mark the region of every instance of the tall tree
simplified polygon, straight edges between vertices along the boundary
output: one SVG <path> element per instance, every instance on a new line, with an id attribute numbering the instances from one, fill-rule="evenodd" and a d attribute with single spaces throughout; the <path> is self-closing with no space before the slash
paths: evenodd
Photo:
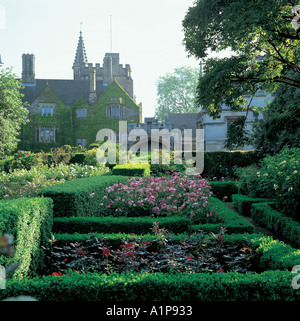
<path id="1" fill-rule="evenodd" d="M 222 105 L 225 104 L 233 110 L 243 110 L 248 106 L 247 100 L 242 97 L 246 94 L 254 95 L 260 87 L 273 92 L 281 83 L 291 87 L 300 88 L 299 78 L 294 76 L 300 74 L 300 28 L 294 23 L 298 18 L 296 8 L 297 2 L 286 0 L 198 0 L 188 11 L 183 21 L 184 39 L 184 44 L 189 54 L 205 60 L 204 76 L 199 81 L 197 89 L 197 102 L 210 112 L 212 116 L 216 117 L 220 115 Z M 218 52 L 227 48 L 231 49 L 234 54 L 230 57 L 215 59 L 206 59 L 209 51 Z"/>
<path id="2" fill-rule="evenodd" d="M 21 127 L 26 121 L 26 117 L 28 113 L 27 109 L 24 107 L 24 103 L 22 101 L 22 95 L 20 92 L 21 87 L 21 83 L 12 72 L 11 69 L 2 69 L 0 72 L 0 158 L 4 158 L 4 157 L 12 152 L 17 146 L 19 139 L 17 138 L 20 133 Z"/>
<path id="3" fill-rule="evenodd" d="M 274 98 L 270 104 L 265 107 L 263 111 L 263 119 L 259 119 L 254 125 L 254 129 L 252 135 L 251 140 L 254 146 L 259 153 L 264 156 L 269 154 L 273 155 L 281 151 L 285 147 L 293 148 L 294 147 L 300 148 L 300 88 L 296 88 L 291 86 L 286 86 L 282 83 L 274 94 Z"/>
<path id="4" fill-rule="evenodd" d="M 165 108 L 167 108 L 168 112 L 181 113 L 188 113 L 197 112 L 196 95 L 196 89 L 198 80 L 198 76 L 199 70 L 195 68 L 183 66 L 175 68 L 173 73 L 168 73 L 163 76 L 159 77 L 156 84 L 157 86 L 157 104 L 155 112 L 155 116 L 160 120 L 164 119 L 165 112 Z"/>

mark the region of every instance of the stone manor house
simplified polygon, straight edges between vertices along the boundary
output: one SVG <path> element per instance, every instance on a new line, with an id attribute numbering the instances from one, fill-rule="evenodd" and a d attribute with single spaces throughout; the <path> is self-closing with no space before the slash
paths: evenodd
<path id="1" fill-rule="evenodd" d="M 120 62 L 119 53 L 106 53 L 104 57 L 102 67 L 99 62 L 94 65 L 88 61 L 81 31 L 73 65 L 73 79 L 35 79 L 35 56 L 31 54 L 22 54 L 22 69 L 23 101 L 28 103 L 29 117 L 29 122 L 23 126 L 18 149 L 35 151 L 48 150 L 53 147 L 68 145 L 74 146 L 81 145 L 86 147 L 95 142 L 97 132 L 104 127 L 117 131 L 119 126 L 119 120 L 125 120 L 129 123 L 140 123 L 142 118 L 142 104 L 137 104 L 134 97 L 133 82 L 130 65 L 126 63 L 125 68 Z"/>
<path id="2" fill-rule="evenodd" d="M 229 123 L 238 117 L 243 116 L 247 112 L 232 112 L 224 105 L 221 117 L 215 120 L 210 117 L 206 111 L 199 108 L 198 113 L 187 113 L 181 114 L 165 112 L 165 118 L 163 122 L 159 122 L 153 117 L 147 117 L 142 123 L 142 104 L 137 104 L 135 100 L 130 65 L 126 63 L 125 68 L 120 62 L 119 53 L 106 53 L 103 59 L 103 64 L 98 63 L 94 65 L 88 62 L 81 30 L 80 32 L 73 67 L 73 79 L 35 79 L 35 56 L 31 54 L 22 54 L 22 69 L 23 101 L 28 103 L 29 115 L 29 122 L 23 126 L 20 137 L 21 141 L 18 148 L 37 152 L 41 150 L 47 151 L 52 148 L 64 145 L 76 146 L 80 145 L 86 147 L 95 142 L 97 133 L 100 129 L 107 128 L 114 130 L 118 138 L 119 120 L 126 120 L 128 125 L 128 132 L 136 128 L 144 129 L 149 136 L 152 128 L 161 129 L 165 128 L 170 131 L 175 128 L 181 130 L 183 135 L 184 129 L 192 129 L 194 138 L 196 128 L 204 128 L 204 148 L 209 151 L 224 150 L 224 143 L 226 139 L 227 127 Z M 251 98 L 251 103 L 246 122 L 247 130 L 251 130 L 254 120 L 263 116 L 253 111 L 252 106 L 262 107 L 272 98 L 267 96 L 265 91 L 260 91 L 255 97 Z M 250 150 L 253 146 L 242 146 L 237 149 Z M 200 66 L 200 76 L 203 74 Z"/>

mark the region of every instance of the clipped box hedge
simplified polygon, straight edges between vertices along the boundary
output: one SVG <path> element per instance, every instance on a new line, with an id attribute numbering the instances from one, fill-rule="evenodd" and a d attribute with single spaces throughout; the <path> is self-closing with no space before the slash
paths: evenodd
<path id="1" fill-rule="evenodd" d="M 300 301 L 300 292 L 292 288 L 291 283 L 294 276 L 290 271 L 276 271 L 267 271 L 260 274 L 240 274 L 236 273 L 216 274 L 189 274 L 137 273 L 103 275 L 95 274 L 72 274 L 59 277 L 47 276 L 20 281 L 14 280 L 7 281 L 7 289 L 0 291 L 0 300 L 17 295 L 29 295 L 40 301 L 55 301 L 59 302 L 66 301 L 84 302 L 91 301 L 115 302 L 124 301 L 138 302 L 171 301 L 187 301 L 191 302 L 202 301 Z"/>
<path id="2" fill-rule="evenodd" d="M 155 221 L 159 221 L 159 226 L 168 230 L 174 233 L 182 233 L 190 231 L 191 220 L 181 216 L 163 217 L 159 218 L 145 217 L 114 217 L 108 216 L 106 217 L 74 217 L 54 218 L 53 227 L 53 233 L 87 233 L 94 232 L 117 233 L 121 231 L 124 233 L 144 234 L 149 233 Z"/>
<path id="3" fill-rule="evenodd" d="M 103 197 L 106 193 L 106 188 L 114 184 L 119 183 L 129 177 L 121 176 L 97 176 L 85 178 L 75 179 L 64 183 L 41 189 L 38 194 L 52 199 L 54 206 L 54 216 L 57 217 L 86 216 L 101 216 L 101 209 L 99 205 Z"/>
<path id="4" fill-rule="evenodd" d="M 92 231 L 99 232 L 103 231 L 109 233 L 127 232 L 130 233 L 148 233 L 154 221 L 159 221 L 159 225 L 175 233 L 180 233 L 199 230 L 210 231 L 216 233 L 220 233 L 220 226 L 226 226 L 227 230 L 227 233 L 253 233 L 254 227 L 252 224 L 235 212 L 231 210 L 220 200 L 210 196 L 209 205 L 209 210 L 224 219 L 224 221 L 219 223 L 211 223 L 192 225 L 192 221 L 188 218 L 184 216 L 156 217 L 114 217 L 105 215 L 105 208 L 103 208 L 103 217 L 89 217 L 88 219 L 85 217 L 56 217 L 54 220 L 54 225 L 53 229 L 55 232 L 66 233 L 88 233 Z"/>
<path id="5" fill-rule="evenodd" d="M 228 197 L 227 201 L 231 202 L 232 200 L 231 195 L 233 194 L 237 194 L 238 192 L 238 190 L 236 186 L 235 185 L 235 181 L 210 181 L 211 186 L 213 194 L 213 196 L 221 200 L 226 196 Z"/>
<path id="6" fill-rule="evenodd" d="M 232 200 L 233 204 L 237 210 L 241 215 L 250 216 L 251 216 L 251 207 L 253 203 L 266 202 L 272 201 L 270 199 L 262 198 L 252 198 L 246 195 L 238 194 L 233 194 L 232 196 Z"/>
<path id="7" fill-rule="evenodd" d="M 254 164 L 258 163 L 261 158 L 253 151 L 204 151 L 204 170 L 202 176 L 205 178 L 209 177 L 210 178 L 216 177 L 217 178 L 226 177 L 230 177 L 235 178 L 234 167 L 245 167 Z"/>
<path id="8" fill-rule="evenodd" d="M 150 165 L 148 164 L 134 164 L 129 163 L 125 164 L 121 164 L 115 165 L 112 169 L 112 175 L 134 176 L 137 176 L 142 177 L 140 176 L 149 177 L 150 175 Z"/>
<path id="9" fill-rule="evenodd" d="M 14 238 L 14 256 L 10 257 L 2 255 L 0 257 L 0 264 L 6 267 L 13 263 L 20 262 L 21 264 L 10 277 L 23 278 L 27 277 L 29 275 L 35 275 L 43 266 L 43 251 L 41 250 L 41 246 L 48 246 L 51 235 L 53 214 L 53 204 L 50 198 L 26 198 L 4 201 L 0 201 L 0 233 L 12 234 Z"/>
<path id="10" fill-rule="evenodd" d="M 251 207 L 251 214 L 254 221 L 259 225 L 266 228 L 275 233 L 279 236 L 281 236 L 290 241 L 300 246 L 300 222 L 297 221 L 291 218 L 286 216 L 280 212 L 272 208 L 271 203 L 254 203 Z"/>
<path id="11" fill-rule="evenodd" d="M 231 210 L 226 206 L 224 202 L 214 197 L 210 197 L 209 202 L 209 209 L 224 219 L 224 222 L 213 224 L 214 223 L 209 223 L 196 225 L 192 225 L 192 230 L 197 230 L 201 229 L 205 231 L 216 233 L 220 233 L 220 226 L 226 227 L 227 233 L 231 234 L 232 233 L 253 233 L 254 229 L 254 226 L 244 218 L 237 213 Z"/>

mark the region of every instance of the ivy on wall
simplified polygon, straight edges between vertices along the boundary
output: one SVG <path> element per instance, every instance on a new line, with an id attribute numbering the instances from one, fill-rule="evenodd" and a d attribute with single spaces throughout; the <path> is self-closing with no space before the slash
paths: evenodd
<path id="1" fill-rule="evenodd" d="M 89 105 L 83 98 L 79 98 L 73 106 L 69 107 L 63 104 L 52 89 L 47 85 L 37 99 L 39 103 L 55 103 L 55 111 L 53 115 L 31 114 L 29 116 L 29 122 L 23 126 L 18 149 L 27 150 L 37 152 L 42 149 L 46 152 L 53 148 L 65 145 L 77 146 L 77 138 L 85 138 L 87 146 L 95 142 L 97 133 L 100 129 L 107 128 L 117 131 L 119 128 L 119 118 L 106 118 L 106 106 L 112 104 L 113 99 L 118 98 L 122 105 L 132 110 L 132 115 L 125 119 L 129 123 L 139 123 L 141 119 L 141 108 L 137 105 L 117 82 L 113 81 L 93 105 Z M 36 129 L 38 126 L 53 127 L 57 127 L 58 129 L 55 143 L 41 143 L 36 141 Z M 86 117 L 77 117 L 77 109 L 86 109 Z"/>

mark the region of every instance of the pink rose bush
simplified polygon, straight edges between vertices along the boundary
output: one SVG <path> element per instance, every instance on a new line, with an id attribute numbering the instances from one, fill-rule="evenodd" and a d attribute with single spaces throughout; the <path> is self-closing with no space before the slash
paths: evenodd
<path id="1" fill-rule="evenodd" d="M 203 221 L 203 219 L 210 222 L 214 219 L 208 209 L 209 202 L 209 198 L 212 194 L 209 182 L 199 176 L 183 176 L 179 173 L 176 173 L 171 176 L 131 178 L 126 182 L 116 184 L 105 189 L 108 194 L 104 196 L 100 206 L 106 207 L 108 215 L 121 216 L 143 216 L 160 217 L 174 215 L 184 215 L 196 221 Z"/>

